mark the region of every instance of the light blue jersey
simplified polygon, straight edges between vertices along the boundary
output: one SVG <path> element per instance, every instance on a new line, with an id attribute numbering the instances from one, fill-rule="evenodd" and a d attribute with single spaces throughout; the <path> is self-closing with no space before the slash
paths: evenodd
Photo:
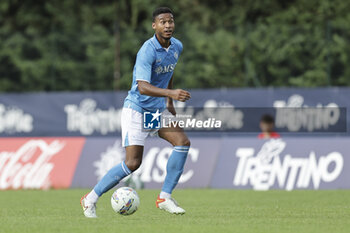
<path id="1" fill-rule="evenodd" d="M 154 97 L 140 94 L 138 88 L 137 80 L 145 81 L 159 88 L 167 88 L 174 71 L 176 65 L 183 48 L 182 43 L 178 40 L 172 37 L 170 40 L 170 46 L 167 50 L 160 45 L 155 35 L 145 42 L 138 52 L 133 72 L 133 77 L 132 86 L 124 102 L 124 107 L 131 108 L 139 112 L 159 110 L 163 111 L 166 107 L 165 97 Z"/>

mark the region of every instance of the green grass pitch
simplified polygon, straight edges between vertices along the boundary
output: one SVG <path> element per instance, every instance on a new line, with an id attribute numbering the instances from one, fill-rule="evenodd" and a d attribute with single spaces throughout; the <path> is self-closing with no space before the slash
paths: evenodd
<path id="1" fill-rule="evenodd" d="M 83 215 L 79 202 L 81 196 L 89 190 L 72 189 L 70 190 L 60 190 L 38 191 L 34 190 L 16 191 L 0 191 L 0 232 L 16 233 L 35 232 L 70 232 L 74 233 L 85 232 L 113 232 L 168 233 L 191 232 L 195 233 L 206 232 L 214 233 L 233 232 L 350 232 L 350 190 L 320 191 L 275 191 L 257 192 L 249 190 L 224 190 L 194 189 L 176 190 L 173 195 L 187 212 L 182 216 L 172 215 L 155 208 L 155 200 L 159 190 L 138 190 L 141 201 L 140 209 L 132 216 L 121 216 L 113 212 L 110 204 L 111 190 L 99 200 L 97 212 L 99 219 L 86 219 Z"/>

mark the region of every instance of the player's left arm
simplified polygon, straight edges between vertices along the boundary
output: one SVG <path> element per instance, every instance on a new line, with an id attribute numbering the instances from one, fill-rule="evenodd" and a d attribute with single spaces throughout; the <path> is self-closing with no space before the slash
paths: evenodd
<path id="1" fill-rule="evenodd" d="M 167 97 L 167 108 L 169 112 L 175 116 L 176 115 L 176 111 L 174 106 L 173 103 L 173 99 L 171 97 Z M 169 82 L 167 89 L 173 89 L 173 76 L 172 76 Z"/>

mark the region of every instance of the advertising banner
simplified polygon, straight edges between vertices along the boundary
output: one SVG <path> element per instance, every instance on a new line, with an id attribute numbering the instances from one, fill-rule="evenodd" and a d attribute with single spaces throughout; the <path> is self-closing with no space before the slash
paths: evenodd
<path id="1" fill-rule="evenodd" d="M 69 188 L 78 162 L 85 139 L 83 138 L 9 138 L 7 139 L 0 139 L 0 189 L 38 189 L 61 188 Z"/>
<path id="2" fill-rule="evenodd" d="M 217 120 L 221 120 L 222 124 L 219 131 L 228 131 L 241 136 L 245 133 L 260 132 L 259 121 L 263 114 L 271 114 L 275 119 L 275 127 L 278 132 L 289 133 L 302 133 L 309 136 L 322 135 L 327 132 L 339 136 L 349 135 L 348 126 L 350 122 L 350 88 L 323 88 L 307 89 L 277 88 L 273 89 L 263 88 L 259 89 L 229 89 L 191 90 L 191 99 L 185 103 L 175 102 L 177 113 L 187 116 L 190 112 L 192 118 L 200 119 L 206 116 L 215 126 Z M 108 137 L 119 136 L 121 127 L 121 112 L 124 100 L 127 95 L 126 90 L 116 92 L 80 92 L 0 94 L 0 137 L 36 137 L 59 136 Z M 191 112 L 194 106 L 199 111 Z M 220 136 L 220 133 L 212 136 Z"/>
<path id="3" fill-rule="evenodd" d="M 264 140 L 253 137 L 193 137 L 184 170 L 177 188 L 214 188 L 268 190 L 273 189 L 291 190 L 300 189 L 350 189 L 350 161 L 349 157 L 350 145 L 350 137 L 335 138 L 337 137 L 288 138 Z M 0 139 L 0 189 L 36 189 L 59 188 L 92 188 L 107 172 L 111 168 L 125 159 L 125 151 L 121 144 L 121 137 L 104 137 L 69 137 L 65 138 L 6 138 Z M 166 165 L 173 148 L 170 144 L 158 138 L 154 137 L 146 140 L 141 167 L 130 176 L 124 179 L 120 185 L 126 185 L 131 181 L 141 183 L 139 187 L 160 189 L 166 176 Z"/>
<path id="4" fill-rule="evenodd" d="M 178 188 L 208 188 L 243 189 L 265 190 L 276 189 L 290 190 L 299 189 L 350 189 L 350 164 L 349 154 L 350 148 L 350 138 L 346 137 L 342 138 L 292 138 L 263 140 L 252 137 L 239 138 L 235 137 L 196 137 L 191 139 L 191 148 Z M 125 152 L 121 145 L 120 139 L 108 138 L 108 140 L 101 138 L 88 138 L 74 176 L 72 187 L 92 188 L 110 168 L 121 162 L 125 157 Z M 144 188 L 153 188 L 160 189 L 165 178 L 166 172 L 166 162 L 173 148 L 166 142 L 158 138 L 151 138 L 146 141 L 142 166 L 132 175 L 133 179 L 140 181 L 144 184 Z"/>
<path id="5" fill-rule="evenodd" d="M 258 190 L 281 189 L 290 191 L 296 189 L 346 189 L 350 188 L 350 159 L 349 155 L 350 143 L 350 138 L 296 138 L 264 140 L 242 139 L 237 139 L 227 138 L 223 140 L 221 152 L 220 152 L 211 184 L 211 187 L 217 188 L 251 189 Z"/>
<path id="6" fill-rule="evenodd" d="M 72 184 L 73 187 L 80 187 L 91 188 L 106 174 L 109 169 L 118 164 L 125 159 L 125 151 L 121 144 L 121 139 L 107 138 L 109 139 L 97 138 L 88 138 L 81 157 L 77 166 L 74 178 Z M 189 187 L 194 188 L 209 187 L 212 176 L 214 172 L 214 165 L 220 150 L 220 138 L 194 138 L 189 152 L 183 174 L 180 179 L 178 187 L 183 188 Z M 172 151 L 172 146 L 167 142 L 158 138 L 149 138 L 145 146 L 142 165 L 136 172 L 132 174 L 133 179 L 138 179 L 143 183 L 145 188 L 161 188 L 166 175 L 166 167 L 167 161 Z"/>
<path id="7" fill-rule="evenodd" d="M 18 136 L 40 136 L 102 136 L 113 135 L 117 132 L 120 132 L 120 116 L 123 100 L 126 96 L 126 92 L 84 92 L 66 93 L 41 93 L 19 94 L 4 94 L 0 95 L 0 136 L 5 136 L 9 137 Z"/>

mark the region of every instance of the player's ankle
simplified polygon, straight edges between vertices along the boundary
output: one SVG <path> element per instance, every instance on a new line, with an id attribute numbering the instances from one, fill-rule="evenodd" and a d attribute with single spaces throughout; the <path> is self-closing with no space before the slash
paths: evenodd
<path id="1" fill-rule="evenodd" d="M 97 203 L 97 202 L 99 198 L 99 197 L 93 189 L 91 192 L 86 195 L 86 197 L 85 197 L 87 202 L 93 204 Z"/>
<path id="2" fill-rule="evenodd" d="M 159 198 L 163 199 L 166 198 L 171 198 L 171 194 L 163 191 L 161 191 L 159 195 Z"/>

